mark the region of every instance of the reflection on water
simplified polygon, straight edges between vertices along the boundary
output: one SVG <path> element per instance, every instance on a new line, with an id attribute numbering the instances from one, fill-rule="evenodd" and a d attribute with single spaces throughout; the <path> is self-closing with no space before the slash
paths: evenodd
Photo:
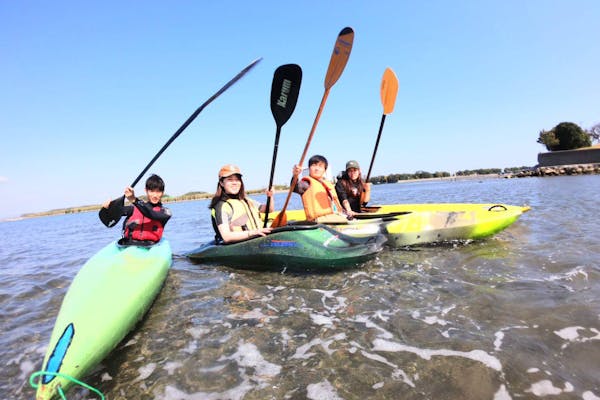
<path id="1" fill-rule="evenodd" d="M 239 271 L 222 266 L 196 265 L 177 255 L 166 283 L 145 320 L 85 381 L 98 387 L 111 399 L 476 399 L 559 398 L 600 399 L 600 248 L 594 203 L 600 188 L 600 176 L 512 180 L 490 180 L 384 185 L 373 187 L 373 203 L 419 202 L 493 202 L 533 206 L 516 224 L 488 240 L 384 251 L 360 268 L 324 275 Z M 118 233 L 101 227 L 92 213 L 0 224 L 0 230 L 8 240 L 0 250 L 2 260 L 0 295 L 3 314 L 2 360 L 6 360 L 5 379 L 0 382 L 1 398 L 33 398 L 33 390 L 25 383 L 30 373 L 39 369 L 60 301 L 79 266 Z M 212 238 L 206 201 L 172 204 L 174 216 L 167 230 L 176 255 Z M 27 234 L 32 228 L 48 237 L 44 243 L 33 242 Z M 73 392 L 68 398 L 87 398 L 83 391 Z"/>

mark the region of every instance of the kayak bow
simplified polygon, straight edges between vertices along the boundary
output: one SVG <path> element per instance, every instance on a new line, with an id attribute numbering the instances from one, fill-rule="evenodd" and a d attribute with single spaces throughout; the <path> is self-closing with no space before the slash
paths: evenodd
<path id="1" fill-rule="evenodd" d="M 103 359 L 107 356 L 145 314 L 162 287 L 172 261 L 172 253 L 168 240 L 163 240 L 153 246 L 123 246 L 113 241 L 88 260 L 75 277 L 64 298 L 58 314 L 43 363 L 43 372 L 52 372 L 40 376 L 36 399 L 43 400 L 59 397 L 58 388 L 65 392 L 73 382 L 62 375 L 77 379 L 82 378 Z"/>
<path id="2" fill-rule="evenodd" d="M 358 238 L 343 234 L 325 225 L 316 224 L 288 225 L 278 228 L 274 228 L 270 234 L 231 244 L 216 244 L 213 240 L 186 254 L 188 258 L 196 262 L 214 263 L 246 269 L 265 270 L 277 270 L 318 271 L 323 272 L 345 268 L 352 268 L 374 256 L 381 250 L 386 239 L 383 235 L 379 234 L 370 237 Z"/>

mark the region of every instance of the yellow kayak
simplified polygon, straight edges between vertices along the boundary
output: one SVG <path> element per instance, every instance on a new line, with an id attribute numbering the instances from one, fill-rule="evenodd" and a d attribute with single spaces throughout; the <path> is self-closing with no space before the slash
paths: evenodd
<path id="1" fill-rule="evenodd" d="M 357 215 L 356 219 L 346 222 L 335 222 L 326 224 L 339 231 L 351 236 L 366 237 L 375 235 L 379 232 L 386 234 L 388 238 L 387 244 L 392 247 L 401 247 L 414 245 L 458 240 L 481 239 L 491 236 L 513 224 L 522 214 L 531 208 L 527 206 L 517 206 L 501 204 L 449 203 L 423 203 L 421 204 L 400 204 L 373 206 L 365 207 L 363 213 Z M 286 210 L 287 221 L 292 222 L 306 220 L 304 210 Z M 269 219 L 275 218 L 278 213 L 269 213 Z"/>

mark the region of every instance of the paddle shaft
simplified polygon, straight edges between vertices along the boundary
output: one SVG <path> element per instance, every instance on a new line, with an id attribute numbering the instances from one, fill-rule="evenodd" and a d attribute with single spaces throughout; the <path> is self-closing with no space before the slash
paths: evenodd
<path id="1" fill-rule="evenodd" d="M 269 183 L 267 190 L 272 190 L 279 140 L 282 126 L 289 120 L 296 106 L 301 84 L 302 76 L 302 70 L 300 66 L 296 64 L 285 64 L 277 68 L 274 73 L 271 89 L 271 99 L 270 103 L 273 116 L 276 123 L 276 133 L 270 174 Z M 271 197 L 268 195 L 266 206 L 264 223 L 264 227 L 267 227 L 270 208 L 271 206 Z"/>
<path id="2" fill-rule="evenodd" d="M 339 34 L 334 47 L 327 70 L 324 83 L 325 90 L 315 119 L 298 165 L 302 165 L 306 156 L 310 144 L 331 88 L 337 81 L 341 75 L 346 65 L 350 55 L 353 44 L 354 36 L 354 31 L 350 27 L 345 27 Z M 292 193 L 298 181 L 298 177 L 294 175 L 286 199 L 282 208 L 278 215 L 273 221 L 271 227 L 278 227 L 286 224 L 286 220 L 285 212 L 289 203 Z"/>
<path id="3" fill-rule="evenodd" d="M 278 145 L 281 131 L 281 125 L 277 125 L 276 133 L 273 153 L 272 160 L 270 175 L 269 184 L 267 190 L 271 190 L 273 184 L 276 161 L 278 149 Z M 268 216 L 270 208 L 271 198 L 269 195 L 267 198 L 265 214 L 265 218 L 263 227 L 267 227 L 268 221 Z"/>
<path id="4" fill-rule="evenodd" d="M 325 89 L 318 111 L 305 146 L 298 165 L 302 166 L 307 153 L 321 115 L 328 96 L 329 95 L 330 87 Z M 298 181 L 298 176 L 294 175 L 286 198 L 281 210 L 278 215 L 285 215 L 285 211 L 289 203 L 291 196 L 296 185 Z"/>
<path id="5" fill-rule="evenodd" d="M 369 182 L 370 177 L 375 158 L 382 133 L 383 127 L 385 122 L 386 114 L 382 114 L 379 130 L 371 160 L 366 178 L 365 177 L 365 182 Z"/>
<path id="6" fill-rule="evenodd" d="M 152 159 L 133 182 L 130 186 L 134 187 L 155 162 L 170 145 L 194 120 L 198 116 L 202 110 L 234 84 L 260 61 L 262 60 L 262 58 L 258 58 L 246 67 L 207 100 L 199 107 L 194 112 L 169 139 Z"/>
<path id="7" fill-rule="evenodd" d="M 170 138 L 137 177 L 130 186 L 134 187 L 154 163 L 175 139 L 184 131 L 203 109 L 235 83 L 259 62 L 263 59 L 258 58 L 246 67 L 214 94 L 198 108 Z M 125 198 L 125 196 L 122 196 L 110 202 L 108 208 L 101 207 L 98 214 L 101 221 L 106 227 L 114 227 L 121 217 L 121 213 Z"/>

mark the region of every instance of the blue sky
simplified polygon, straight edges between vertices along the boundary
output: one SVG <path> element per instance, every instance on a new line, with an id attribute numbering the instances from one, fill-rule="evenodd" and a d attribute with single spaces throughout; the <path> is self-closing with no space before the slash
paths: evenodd
<path id="1" fill-rule="evenodd" d="M 262 188 L 268 183 L 276 127 L 268 105 L 273 71 L 281 64 L 298 63 L 304 71 L 296 112 L 282 129 L 274 183 L 289 183 L 292 165 L 299 160 L 324 91 L 323 82 L 335 40 L 340 30 L 348 25 L 356 31 L 352 53 L 343 75 L 331 90 L 307 156 L 323 153 L 338 172 L 349 158 L 359 160 L 366 174 L 383 112 L 379 96 L 380 79 L 386 67 L 392 67 L 401 83 L 394 112 L 387 117 L 372 175 L 523 166 L 533 166 L 544 147 L 536 143 L 539 132 L 567 120 L 588 128 L 600 121 L 600 61 L 598 23 L 600 19 L 600 2 L 594 0 L 554 1 L 310 1 L 302 2 L 260 1 L 250 2 L 160 1 L 21 1 L 0 1 L 0 136 L 0 171 L 1 219 L 25 213 L 101 202 L 121 194 L 190 114 L 248 63 L 261 56 L 262 62 L 206 109 L 168 149 L 150 170 L 164 177 L 170 195 L 179 195 L 191 191 L 214 191 L 218 169 L 228 162 L 241 166 L 247 188 Z M 142 195 L 144 179 L 135 189 Z"/>

